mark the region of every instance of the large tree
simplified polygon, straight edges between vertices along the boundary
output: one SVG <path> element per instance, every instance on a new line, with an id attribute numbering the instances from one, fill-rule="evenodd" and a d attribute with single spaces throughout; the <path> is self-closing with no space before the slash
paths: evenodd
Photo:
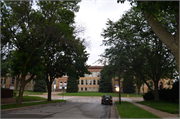
<path id="1" fill-rule="evenodd" d="M 114 22 L 110 20 L 105 24 L 107 24 L 107 28 L 103 30 L 102 36 L 108 40 L 105 44 L 110 46 L 115 45 L 105 51 L 105 55 L 104 56 L 109 59 L 112 63 L 110 63 L 115 65 L 113 66 L 118 66 L 116 62 L 117 62 L 118 57 L 117 59 L 118 50 L 120 50 L 120 58 L 121 70 L 133 70 L 137 75 L 139 79 L 144 81 L 144 82 L 153 93 L 156 101 L 157 100 L 159 99 L 158 88 L 158 83 L 161 78 L 172 78 L 172 74 L 174 69 L 176 69 L 176 64 L 174 60 L 174 58 L 172 54 L 167 48 L 157 37 L 148 25 L 144 18 L 141 15 L 136 7 L 134 7 L 131 9 L 123 15 L 121 19 L 120 19 L 116 22 Z M 152 80 L 154 84 L 154 90 L 148 83 L 149 80 Z"/>
<path id="2" fill-rule="evenodd" d="M 103 70 L 102 68 L 100 75 L 101 73 L 101 77 L 99 83 L 99 92 L 112 92 L 113 91 L 112 84 L 112 78 L 115 78 L 115 74 L 113 73 L 116 73 L 112 71 L 115 71 L 111 69 L 114 67 L 107 66 L 107 65 L 103 67 Z"/>
<path id="3" fill-rule="evenodd" d="M 176 60 L 177 66 L 178 66 L 178 70 L 180 70 L 179 63 L 179 50 L 180 52 L 179 43 L 179 1 L 140 1 L 126 0 L 131 2 L 131 4 L 135 3 L 137 6 L 142 12 L 142 13 L 154 32 L 163 43 L 170 49 Z M 117 0 L 117 2 L 125 3 L 124 2 L 125 0 Z M 163 23 L 166 22 L 166 24 Z M 170 27 L 171 29 L 171 30 L 169 29 Z"/>
<path id="4" fill-rule="evenodd" d="M 70 58 L 70 63 L 67 64 L 67 74 L 69 77 L 68 76 L 67 92 L 77 92 L 78 90 L 78 83 L 77 83 L 79 79 L 79 78 L 84 76 L 84 74 L 88 74 L 92 73 L 88 71 L 88 67 L 90 67 L 86 64 L 87 58 L 88 60 L 88 55 L 89 55 L 85 49 L 86 49 L 86 48 L 84 44 L 83 46 L 84 40 L 80 41 L 79 37 L 77 40 L 78 41 L 78 45 L 77 46 L 74 50 L 75 51 L 71 51 L 71 54 L 69 55 L 71 59 Z M 72 50 L 72 46 L 71 49 Z"/>
<path id="5" fill-rule="evenodd" d="M 77 12 L 79 8 L 77 5 L 78 1 L 71 1 L 73 2 L 67 1 L 53 1 L 55 2 L 47 1 L 36 1 L 37 9 L 33 8 L 34 1 L 1 1 L 1 24 L 2 22 L 1 29 L 1 40 L 3 45 L 10 44 L 13 48 L 13 53 L 15 58 L 12 60 L 13 64 L 10 69 L 13 70 L 13 75 L 18 75 L 20 76 L 19 80 L 21 84 L 19 92 L 18 103 L 21 104 L 22 102 L 23 93 L 25 85 L 35 77 L 40 71 L 44 69 L 42 53 L 47 44 L 48 40 L 56 39 L 52 44 L 57 44 L 63 39 L 61 38 L 67 36 L 62 33 L 62 29 L 69 28 L 73 29 L 73 27 L 66 27 L 62 24 L 67 24 L 72 26 L 72 23 L 74 23 L 74 12 Z M 25 78 L 29 71 L 31 75 L 30 79 L 25 79 Z"/>

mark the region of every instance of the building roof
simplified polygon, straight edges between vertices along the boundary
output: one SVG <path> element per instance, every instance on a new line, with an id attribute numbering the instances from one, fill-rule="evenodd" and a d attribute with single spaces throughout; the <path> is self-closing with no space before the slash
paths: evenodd
<path id="1" fill-rule="evenodd" d="M 104 67 L 102 66 L 92 66 L 88 67 L 88 69 L 102 69 Z"/>

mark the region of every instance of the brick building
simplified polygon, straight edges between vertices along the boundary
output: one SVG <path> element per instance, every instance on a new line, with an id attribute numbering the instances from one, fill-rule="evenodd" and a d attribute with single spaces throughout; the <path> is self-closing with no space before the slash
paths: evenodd
<path id="1" fill-rule="evenodd" d="M 84 77 L 80 77 L 78 83 L 78 91 L 98 91 L 99 89 L 99 87 L 100 73 L 103 67 L 104 66 L 91 66 L 87 69 L 93 74 L 87 75 L 89 74 L 85 74 Z M 15 90 L 19 90 L 19 84 L 16 89 L 16 82 L 15 78 L 17 77 L 10 77 L 4 78 L 6 77 L 1 77 L 1 87 L 3 88 L 7 88 Z M 64 86 L 64 92 L 67 88 L 67 81 L 68 77 L 66 76 L 59 78 L 55 78 L 55 79 L 52 85 L 52 90 L 53 88 L 57 91 L 62 91 L 62 90 Z M 171 88 L 172 86 L 173 85 L 168 85 L 168 81 L 170 80 L 160 80 L 159 83 L 159 88 Z M 35 83 L 36 82 L 32 80 L 26 85 L 24 90 L 33 90 L 33 88 Z M 114 78 L 116 79 L 112 79 L 112 86 L 114 92 L 115 90 L 115 85 L 118 85 L 118 78 Z M 144 87 L 143 84 L 140 89 L 142 94 L 143 91 L 145 94 L 148 90 L 148 88 L 144 83 Z M 122 85 L 123 78 L 122 80 L 121 78 L 121 92 L 123 92 Z M 26 78 L 27 80 L 30 75 L 29 73 Z"/>
<path id="2" fill-rule="evenodd" d="M 99 90 L 99 86 L 100 72 L 102 70 L 103 66 L 91 66 L 88 68 L 88 72 L 89 71 L 93 74 L 87 75 L 89 74 L 84 74 L 84 77 L 80 77 L 78 81 L 78 89 L 79 87 L 78 91 L 97 91 Z M 57 78 L 55 80 L 54 86 L 56 91 L 62 91 L 63 86 L 65 91 L 67 88 L 67 81 L 68 77 L 67 76 L 63 76 L 65 77 Z"/>

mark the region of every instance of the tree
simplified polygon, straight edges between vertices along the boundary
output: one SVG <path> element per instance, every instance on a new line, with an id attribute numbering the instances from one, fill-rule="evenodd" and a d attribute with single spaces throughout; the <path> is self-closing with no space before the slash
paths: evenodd
<path id="1" fill-rule="evenodd" d="M 13 75 L 18 75 L 20 76 L 19 80 L 21 84 L 19 92 L 18 103 L 22 104 L 23 91 L 26 84 L 34 78 L 40 71 L 44 70 L 43 59 L 42 55 L 43 51 L 47 44 L 47 42 L 53 38 L 54 40 L 53 44 L 58 44 L 65 36 L 61 30 L 62 29 L 69 28 L 73 29 L 74 17 L 74 12 L 77 12 L 79 10 L 79 6 L 77 6 L 78 1 L 74 1 L 70 2 L 62 1 L 64 2 L 58 1 L 53 2 L 49 1 L 36 1 L 36 5 L 38 6 L 38 10 L 33 8 L 33 1 L 16 1 L 18 2 L 12 1 L 1 1 L 1 9 L 2 37 L 1 37 L 3 45 L 9 44 L 13 46 L 13 53 L 15 58 L 12 60 L 13 64 L 11 68 L 13 71 Z M 29 71 L 31 73 L 31 77 L 26 80 L 25 78 Z M 73 27 L 65 27 L 64 24 L 67 24 Z"/>
<path id="2" fill-rule="evenodd" d="M 123 85 L 123 92 L 126 93 L 135 93 L 135 88 L 133 78 L 132 76 L 130 76 L 122 78 L 124 79 L 122 83 Z"/>
<path id="3" fill-rule="evenodd" d="M 34 81 L 36 82 L 34 85 L 33 91 L 36 92 L 46 92 L 47 91 L 46 88 L 46 83 L 44 79 L 42 79 Z"/>
<path id="4" fill-rule="evenodd" d="M 83 39 L 81 42 L 79 38 L 77 39 L 78 43 L 76 46 L 76 50 L 75 48 L 73 52 L 72 50 L 70 56 L 71 60 L 70 58 L 70 63 L 67 64 L 67 75 L 69 76 L 68 79 L 67 89 L 66 91 L 70 93 L 75 92 L 79 91 L 78 90 L 78 85 L 77 81 L 79 80 L 79 77 L 83 77 L 85 73 L 86 74 L 89 74 L 92 73 L 88 71 L 88 67 L 90 67 L 86 64 L 87 58 L 88 60 L 88 55 L 89 55 L 85 49 L 87 48 L 83 45 L 84 41 Z M 70 48 L 71 50 L 73 49 L 71 48 Z"/>
<path id="5" fill-rule="evenodd" d="M 66 92 L 69 93 L 74 93 L 78 92 L 78 84 L 77 84 L 79 79 L 74 78 L 73 76 L 69 76 L 68 79 L 67 84 L 67 88 Z"/>
<path id="6" fill-rule="evenodd" d="M 158 87 L 158 83 L 161 78 L 173 78 L 172 75 L 175 68 L 176 70 L 176 64 L 174 60 L 174 58 L 172 54 L 167 48 L 157 37 L 148 25 L 139 12 L 134 6 L 133 8 L 124 14 L 121 19 L 120 19 L 116 22 L 114 22 L 110 20 L 106 23 L 108 25 L 107 29 L 104 29 L 102 35 L 103 37 L 108 39 L 106 43 L 104 44 L 110 46 L 114 44 L 115 45 L 105 51 L 104 57 L 109 58 L 110 64 L 114 64 L 114 66 L 116 66 L 118 49 L 120 49 L 120 62 L 122 71 L 127 70 L 132 70 L 138 74 L 138 78 L 144 82 L 153 93 L 155 98 L 155 100 L 159 100 Z M 149 80 L 152 80 L 154 84 L 155 88 L 153 90 L 148 83 Z"/>
<path id="7" fill-rule="evenodd" d="M 178 70 L 180 70 L 179 63 L 179 1 L 138 1 L 134 3 L 136 3 L 138 8 L 141 9 L 142 13 L 154 32 L 163 43 L 170 49 L 176 60 L 177 66 L 178 66 Z M 125 3 L 124 2 L 125 0 L 117 0 L 117 2 Z M 169 24 L 166 24 L 162 23 L 165 21 L 169 21 L 170 22 L 165 22 Z M 135 2 L 130 0 L 129 0 L 131 3 L 132 4 Z M 171 30 L 168 29 L 171 28 Z M 172 17 L 169 17 L 170 16 Z"/>
<path id="8" fill-rule="evenodd" d="M 112 80 L 113 76 L 116 76 L 112 74 L 114 73 L 111 72 L 111 67 L 109 66 L 104 66 L 102 70 L 101 71 L 101 77 L 99 83 L 99 92 L 112 92 L 113 91 L 112 88 Z"/>

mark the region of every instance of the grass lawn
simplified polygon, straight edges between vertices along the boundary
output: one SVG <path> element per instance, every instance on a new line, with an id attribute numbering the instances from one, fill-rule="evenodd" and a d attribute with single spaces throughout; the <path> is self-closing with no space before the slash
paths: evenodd
<path id="1" fill-rule="evenodd" d="M 154 101 L 148 101 L 136 102 L 150 107 L 151 107 L 159 110 L 174 114 L 178 114 L 179 112 L 179 104 L 177 103 L 168 102 L 159 100 L 158 101 L 152 100 Z"/>
<path id="2" fill-rule="evenodd" d="M 28 91 L 24 90 L 23 94 L 26 95 L 26 94 L 29 95 L 42 95 L 44 93 L 48 93 L 46 92 L 34 92 L 31 90 L 26 90 Z M 12 92 L 17 92 L 15 93 L 19 94 L 19 90 L 15 90 Z"/>
<path id="3" fill-rule="evenodd" d="M 24 103 L 22 105 L 14 104 L 9 104 L 1 105 L 1 108 L 2 110 L 5 109 L 15 108 L 29 106 L 36 105 L 45 104 L 59 102 L 64 102 L 67 100 L 55 100 L 51 101 L 46 101 L 38 102 Z"/>
<path id="4" fill-rule="evenodd" d="M 131 103 L 123 101 L 122 101 L 120 106 L 118 101 L 116 101 L 115 104 L 117 108 L 119 114 L 121 118 L 161 118 L 157 116 L 137 106 Z"/>
<path id="5" fill-rule="evenodd" d="M 43 100 L 48 100 L 46 98 L 34 96 L 23 96 L 22 102 L 34 101 Z M 18 96 L 14 96 L 15 99 L 16 97 L 16 103 L 18 99 Z"/>
<path id="6" fill-rule="evenodd" d="M 101 96 L 106 95 L 104 94 L 111 95 L 113 97 L 119 97 L 119 93 L 108 93 L 94 92 L 79 92 L 77 93 L 60 93 L 57 95 L 63 96 L 61 95 L 68 96 Z M 135 93 L 121 93 L 121 97 L 127 97 L 128 94 L 130 98 L 131 97 L 142 97 L 143 93 L 142 93 L 139 95 L 138 95 Z"/>

